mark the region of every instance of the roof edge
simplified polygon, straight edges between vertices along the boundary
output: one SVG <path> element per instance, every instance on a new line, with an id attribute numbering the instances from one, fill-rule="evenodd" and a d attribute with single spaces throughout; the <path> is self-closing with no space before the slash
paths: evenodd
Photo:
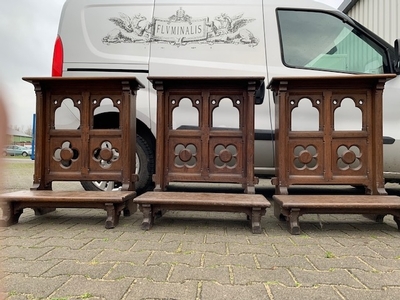
<path id="1" fill-rule="evenodd" d="M 360 0 L 344 0 L 342 4 L 340 5 L 338 9 L 347 14 Z"/>

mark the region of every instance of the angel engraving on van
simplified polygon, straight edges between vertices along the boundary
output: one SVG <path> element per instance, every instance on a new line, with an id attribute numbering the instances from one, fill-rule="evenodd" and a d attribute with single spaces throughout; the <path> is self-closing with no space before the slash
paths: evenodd
<path id="1" fill-rule="evenodd" d="M 119 13 L 119 17 L 110 17 L 109 20 L 117 26 L 104 37 L 102 41 L 106 44 L 133 43 L 163 42 L 178 46 L 197 43 L 200 44 L 225 44 L 248 45 L 253 47 L 258 45 L 259 41 L 250 30 L 244 27 L 257 19 L 251 18 L 243 17 L 244 13 L 231 16 L 225 13 L 218 14 L 211 22 L 208 17 L 204 17 L 194 18 L 186 13 L 181 7 L 175 14 L 167 18 L 154 17 L 153 22 L 148 21 L 147 18 L 139 14 L 130 17 L 124 13 Z"/>
<path id="2" fill-rule="evenodd" d="M 117 27 L 107 34 L 103 39 L 103 43 L 107 44 L 124 43 L 149 42 L 152 35 L 151 31 L 152 23 L 148 21 L 146 17 L 141 15 L 140 13 L 131 17 L 130 17 L 124 13 L 119 13 L 119 17 L 113 17 L 109 18 L 109 21 L 113 22 Z"/>

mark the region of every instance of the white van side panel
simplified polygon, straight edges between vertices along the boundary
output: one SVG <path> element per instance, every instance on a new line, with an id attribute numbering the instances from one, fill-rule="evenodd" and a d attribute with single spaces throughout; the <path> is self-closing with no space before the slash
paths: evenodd
<path id="1" fill-rule="evenodd" d="M 85 1 L 68 1 L 64 8 L 63 15 L 69 16 L 62 24 L 60 31 L 64 47 L 64 60 L 66 72 L 70 68 L 90 68 L 91 66 L 100 69 L 127 69 L 148 70 L 148 61 L 150 48 L 149 38 L 151 34 L 149 24 L 152 18 L 154 0 L 127 1 L 118 1 L 118 4 L 109 1 L 99 0 L 87 0 Z"/>
<path id="2" fill-rule="evenodd" d="M 266 65 L 264 47 L 263 21 L 261 0 L 247 0 L 245 4 L 241 1 L 205 1 L 191 3 L 187 1 L 178 1 L 170 2 L 159 0 L 155 0 L 155 5 L 153 25 L 154 41 L 151 45 L 150 66 L 150 76 L 238 76 L 249 75 L 266 76 Z"/>

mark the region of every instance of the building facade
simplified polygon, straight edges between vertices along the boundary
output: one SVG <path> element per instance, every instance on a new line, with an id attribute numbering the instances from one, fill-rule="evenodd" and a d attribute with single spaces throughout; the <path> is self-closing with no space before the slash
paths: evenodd
<path id="1" fill-rule="evenodd" d="M 400 0 L 344 0 L 339 9 L 378 35 L 392 45 L 396 39 L 400 38 Z"/>

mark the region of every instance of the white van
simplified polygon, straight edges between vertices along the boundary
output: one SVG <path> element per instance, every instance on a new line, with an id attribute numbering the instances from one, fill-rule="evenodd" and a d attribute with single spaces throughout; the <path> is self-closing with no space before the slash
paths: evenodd
<path id="1" fill-rule="evenodd" d="M 156 111 L 156 94 L 148 80 L 147 76 L 264 76 L 266 83 L 274 76 L 334 76 L 340 74 L 383 73 L 399 73 L 397 50 L 380 38 L 341 12 L 318 2 L 307 0 L 141 0 L 67 0 L 63 8 L 53 58 L 53 76 L 88 76 L 135 75 L 146 87 L 138 91 L 137 98 L 137 161 L 140 180 L 137 184 L 137 192 L 142 192 L 150 185 L 155 163 Z M 386 180 L 400 182 L 400 104 L 400 77 L 386 83 L 384 94 L 384 173 Z M 267 90 L 263 103 L 256 106 L 255 163 L 255 173 L 260 177 L 274 176 L 274 102 L 271 94 Z M 111 128 L 116 125 L 115 111 L 105 105 L 102 112 L 95 116 L 97 128 Z M 85 189 L 117 189 L 119 184 L 112 182 L 82 182 Z M 67 110 L 60 116 L 59 127 L 77 126 L 76 117 Z M 342 122 L 337 122 L 346 129 L 357 128 L 357 119 L 350 109 Z M 231 127 L 229 118 L 221 116 L 219 126 Z M 299 126 L 307 127 L 307 114 L 299 117 Z M 182 125 L 191 125 L 192 120 L 182 117 Z"/>

